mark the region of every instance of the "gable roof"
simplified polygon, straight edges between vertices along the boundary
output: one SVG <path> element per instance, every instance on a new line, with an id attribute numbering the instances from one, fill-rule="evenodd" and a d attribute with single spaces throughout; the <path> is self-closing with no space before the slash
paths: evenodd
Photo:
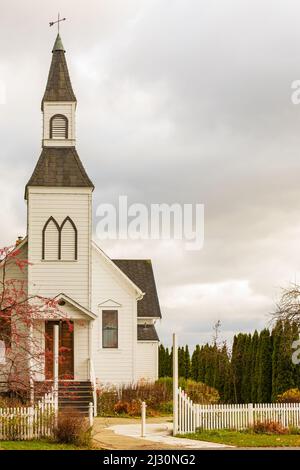
<path id="1" fill-rule="evenodd" d="M 65 51 L 60 37 L 58 33 L 52 52 L 52 59 L 48 77 L 46 88 L 42 102 L 42 111 L 43 109 L 43 105 L 45 101 L 49 102 L 54 101 L 69 101 L 76 102 L 76 97 L 73 91 L 65 56 Z"/>
<path id="2" fill-rule="evenodd" d="M 61 293 L 54 297 L 54 300 L 63 300 L 68 303 L 91 319 L 95 320 L 98 317 L 94 313 L 84 307 L 76 301 L 67 295 L 63 293 Z"/>
<path id="3" fill-rule="evenodd" d="M 87 187 L 94 188 L 93 184 L 89 178 L 77 153 L 75 147 L 43 147 L 42 152 L 32 175 L 26 187 L 31 186 L 70 187 Z"/>
<path id="4" fill-rule="evenodd" d="M 151 325 L 147 324 L 143 325 L 138 324 L 137 327 L 137 337 L 138 341 L 159 341 L 159 338 L 154 325 Z"/>
<path id="5" fill-rule="evenodd" d="M 112 260 L 145 294 L 143 298 L 137 303 L 137 311 L 138 317 L 161 318 L 161 312 L 159 302 L 153 270 L 151 260 L 134 260 L 116 259 Z"/>

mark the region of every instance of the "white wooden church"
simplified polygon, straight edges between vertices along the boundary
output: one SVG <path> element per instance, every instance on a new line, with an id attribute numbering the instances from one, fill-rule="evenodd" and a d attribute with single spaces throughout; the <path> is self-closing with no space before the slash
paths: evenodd
<path id="1" fill-rule="evenodd" d="M 161 318 L 161 314 L 151 262 L 147 260 L 110 259 L 92 240 L 92 198 L 94 186 L 87 174 L 76 150 L 75 122 L 76 118 L 76 98 L 72 88 L 62 42 L 58 34 L 52 52 L 52 59 L 46 89 L 42 101 L 43 126 L 42 151 L 32 175 L 26 185 L 25 196 L 28 210 L 27 235 L 19 244 L 18 248 L 30 264 L 23 275 L 27 277 L 28 297 L 38 295 L 59 300 L 59 305 L 73 325 L 72 334 L 65 334 L 65 321 L 59 321 L 60 343 L 68 351 L 58 373 L 61 378 L 65 376 L 78 382 L 90 382 L 92 368 L 98 384 L 114 384 L 135 383 L 142 379 L 153 381 L 158 377 L 158 338 L 154 323 Z M 40 335 L 41 346 L 47 349 L 47 338 L 51 337 L 55 320 L 42 319 L 33 334 Z M 46 360 L 34 379 L 41 381 L 52 378 L 53 371 Z"/>

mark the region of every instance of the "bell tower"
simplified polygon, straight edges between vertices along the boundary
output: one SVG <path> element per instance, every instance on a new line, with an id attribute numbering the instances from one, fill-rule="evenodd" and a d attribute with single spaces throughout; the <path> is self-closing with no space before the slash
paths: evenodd
<path id="1" fill-rule="evenodd" d="M 42 101 L 43 123 L 43 146 L 58 146 L 62 147 L 69 146 L 75 146 L 76 142 L 75 125 L 75 116 L 77 101 L 72 88 L 65 55 L 65 51 L 59 34 L 58 33 L 52 52 L 52 59 L 46 89 Z"/>
<path id="2" fill-rule="evenodd" d="M 53 298 L 62 292 L 86 308 L 90 308 L 91 300 L 91 249 L 92 227 L 92 194 L 94 187 L 85 170 L 76 150 L 75 121 L 77 100 L 73 91 L 65 56 L 65 49 L 58 33 L 52 52 L 52 59 L 45 92 L 42 101 L 43 124 L 42 151 L 33 173 L 26 186 L 25 193 L 28 210 L 27 224 L 28 240 L 28 285 L 29 295 L 38 295 Z"/>

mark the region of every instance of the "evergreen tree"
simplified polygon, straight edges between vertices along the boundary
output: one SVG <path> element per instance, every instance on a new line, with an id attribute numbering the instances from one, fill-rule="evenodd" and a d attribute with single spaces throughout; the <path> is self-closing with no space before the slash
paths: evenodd
<path id="1" fill-rule="evenodd" d="M 251 353 L 251 402 L 253 403 L 257 403 L 257 397 L 258 377 L 258 371 L 259 357 L 258 353 L 259 345 L 259 336 L 257 331 L 255 329 L 255 331 L 252 338 Z"/>
<path id="2" fill-rule="evenodd" d="M 179 347 L 178 350 L 178 373 L 179 377 L 185 377 L 185 351 L 183 347 Z"/>
<path id="3" fill-rule="evenodd" d="M 191 378 L 196 381 L 200 380 L 199 379 L 198 376 L 198 372 L 200 357 L 200 346 L 198 345 L 196 345 L 196 347 L 194 351 L 193 351 L 191 363 Z"/>
<path id="4" fill-rule="evenodd" d="M 159 377 L 164 377 L 167 375 L 166 372 L 166 351 L 163 345 L 161 344 L 159 347 Z"/>
<path id="5" fill-rule="evenodd" d="M 188 345 L 186 345 L 184 352 L 185 369 L 185 373 L 184 377 L 187 379 L 190 377 L 191 373 L 191 362 L 189 350 Z"/>
<path id="6" fill-rule="evenodd" d="M 252 339 L 252 335 L 248 334 L 245 341 L 245 345 L 243 359 L 244 366 L 243 367 L 243 371 L 241 387 L 241 399 L 242 403 L 247 403 L 251 402 L 251 369 L 252 365 L 251 361 Z"/>
<path id="7" fill-rule="evenodd" d="M 258 374 L 258 382 L 257 401 L 260 403 L 267 403 L 271 401 L 272 389 L 272 345 L 271 340 L 270 333 L 268 329 L 264 329 L 260 334 L 258 357 L 259 355 Z"/>

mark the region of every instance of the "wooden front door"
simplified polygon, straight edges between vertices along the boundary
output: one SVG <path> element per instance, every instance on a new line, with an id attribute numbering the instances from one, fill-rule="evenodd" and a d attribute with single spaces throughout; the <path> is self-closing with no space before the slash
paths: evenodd
<path id="1" fill-rule="evenodd" d="M 59 379 L 74 379 L 74 327 L 73 322 L 67 321 L 45 321 L 45 376 L 46 380 L 53 380 L 53 327 L 55 324 L 59 325 Z"/>

